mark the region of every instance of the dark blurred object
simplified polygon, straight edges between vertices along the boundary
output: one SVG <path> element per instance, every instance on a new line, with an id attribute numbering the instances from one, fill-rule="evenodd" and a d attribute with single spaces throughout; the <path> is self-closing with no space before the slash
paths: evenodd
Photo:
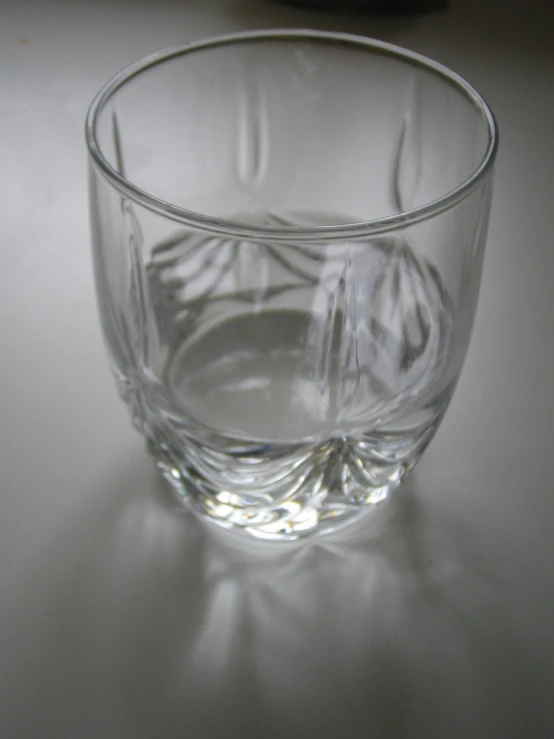
<path id="1" fill-rule="evenodd" d="M 283 3 L 300 7 L 318 10 L 341 10 L 370 12 L 384 14 L 406 14 L 427 12 L 446 8 L 448 4 L 447 0 L 278 0 Z"/>

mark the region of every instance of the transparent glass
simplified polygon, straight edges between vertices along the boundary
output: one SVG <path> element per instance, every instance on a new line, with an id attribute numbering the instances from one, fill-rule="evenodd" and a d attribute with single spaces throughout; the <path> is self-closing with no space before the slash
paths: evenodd
<path id="1" fill-rule="evenodd" d="M 117 386 L 160 469 L 180 498 L 205 518 L 264 539 L 290 539 L 331 530 L 351 521 L 388 496 L 415 465 L 443 418 L 461 370 L 475 313 L 489 213 L 497 136 L 493 116 L 483 99 L 459 76 L 423 57 L 383 43 L 348 35 L 303 31 L 273 31 L 232 35 L 158 53 L 122 72 L 104 87 L 90 107 L 86 130 L 90 159 L 90 205 L 94 262 L 101 321 Z"/>

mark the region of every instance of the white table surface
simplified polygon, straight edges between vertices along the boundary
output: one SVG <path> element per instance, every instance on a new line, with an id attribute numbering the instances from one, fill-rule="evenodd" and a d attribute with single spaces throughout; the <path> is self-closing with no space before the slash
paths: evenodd
<path id="1" fill-rule="evenodd" d="M 554 736 L 554 461 L 554 243 L 554 18 L 548 1 L 454 0 L 448 13 L 410 18 L 339 17 L 296 10 L 261 0 L 2 0 L 0 14 L 0 736 L 4 739 L 150 739 L 244 737 L 543 739 Z M 98 326 L 89 253 L 83 119 L 92 94 L 119 68 L 161 47 L 231 30 L 274 26 L 316 27 L 365 33 L 431 55 L 462 73 L 484 93 L 497 115 L 501 132 L 494 205 L 477 322 L 462 379 L 447 418 L 413 478 L 365 527 L 342 537 L 298 545 L 243 547 L 171 505 L 111 383 Z"/>

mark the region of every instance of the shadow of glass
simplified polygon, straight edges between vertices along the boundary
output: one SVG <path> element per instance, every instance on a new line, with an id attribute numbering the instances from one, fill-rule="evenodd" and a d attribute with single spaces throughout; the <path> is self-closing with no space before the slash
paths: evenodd
<path id="1" fill-rule="evenodd" d="M 157 475 L 142 458 L 108 474 L 102 490 L 91 491 L 90 504 L 29 565 L 13 593 L 0 670 L 4 696 L 6 724 L 16 737 L 170 737 L 287 736 L 468 737 L 548 736 L 541 714 L 540 657 L 526 640 L 528 626 L 511 620 L 507 598 L 476 558 L 469 533 L 425 502 L 413 477 L 396 496 L 358 526 L 331 537 L 294 544 L 269 544 L 243 539 L 202 524 L 167 498 Z M 27 710 L 29 692 L 33 693 L 32 710 Z"/>

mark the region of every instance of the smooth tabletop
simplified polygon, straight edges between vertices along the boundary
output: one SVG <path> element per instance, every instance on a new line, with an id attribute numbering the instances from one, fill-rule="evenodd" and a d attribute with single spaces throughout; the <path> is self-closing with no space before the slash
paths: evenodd
<path id="1" fill-rule="evenodd" d="M 549 1 L 453 0 L 448 11 L 425 16 L 391 18 L 307 12 L 264 0 L 2 0 L 0 14 L 0 736 L 6 739 L 217 739 L 221 737 L 374 737 L 378 739 L 546 739 L 553 736 L 554 634 L 554 476 L 552 454 L 554 435 L 554 166 L 554 18 Z M 468 78 L 486 97 L 497 116 L 501 138 L 490 232 L 475 330 L 460 384 L 442 427 L 413 476 L 389 502 L 350 533 L 289 546 L 248 543 L 206 527 L 170 501 L 116 394 L 109 374 L 97 318 L 89 246 L 83 119 L 94 92 L 120 68 L 159 48 L 229 31 L 271 27 L 308 27 L 357 32 L 402 45 L 438 59 Z"/>

